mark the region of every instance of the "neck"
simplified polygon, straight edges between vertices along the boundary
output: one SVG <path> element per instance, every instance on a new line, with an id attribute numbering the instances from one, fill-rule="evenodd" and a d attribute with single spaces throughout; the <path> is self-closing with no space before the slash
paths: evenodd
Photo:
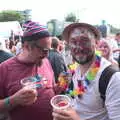
<path id="1" fill-rule="evenodd" d="M 91 66 L 93 63 L 95 59 L 95 55 L 92 60 L 85 64 L 84 65 L 80 64 L 81 75 L 83 76 Z"/>

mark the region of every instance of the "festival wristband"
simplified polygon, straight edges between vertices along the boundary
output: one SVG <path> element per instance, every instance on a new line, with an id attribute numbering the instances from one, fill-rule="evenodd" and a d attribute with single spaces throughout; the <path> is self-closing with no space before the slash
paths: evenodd
<path id="1" fill-rule="evenodd" d="M 6 107 L 9 107 L 10 105 L 10 98 L 8 96 L 6 99 L 5 97 L 4 103 Z"/>

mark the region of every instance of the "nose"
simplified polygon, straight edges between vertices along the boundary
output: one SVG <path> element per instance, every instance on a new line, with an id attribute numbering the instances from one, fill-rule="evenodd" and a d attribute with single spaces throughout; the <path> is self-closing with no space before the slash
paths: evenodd
<path id="1" fill-rule="evenodd" d="M 84 46 L 79 43 L 77 43 L 76 48 L 82 50 L 83 50 L 84 47 L 82 47 Z"/>

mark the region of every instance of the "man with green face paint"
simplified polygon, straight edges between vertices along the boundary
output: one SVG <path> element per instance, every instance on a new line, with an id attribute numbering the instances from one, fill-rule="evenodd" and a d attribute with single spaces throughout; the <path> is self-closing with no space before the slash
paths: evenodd
<path id="1" fill-rule="evenodd" d="M 67 90 L 71 92 L 67 92 L 74 98 L 73 101 L 73 106 L 67 110 L 53 110 L 53 116 L 55 120 L 119 120 L 120 118 L 119 109 L 120 111 L 120 86 L 120 72 L 117 72 L 113 74 L 107 87 L 105 97 L 105 101 L 101 98 L 99 90 L 99 80 L 102 73 L 105 69 L 106 68 L 112 64 L 104 58 L 103 58 L 95 51 L 96 47 L 96 45 L 99 41 L 100 37 L 99 32 L 95 27 L 89 24 L 83 23 L 74 23 L 69 25 L 64 29 L 63 34 L 64 39 L 66 40 L 69 46 L 74 60 L 79 63 L 79 65 L 74 74 L 72 80 L 74 85 L 72 90 Z"/>

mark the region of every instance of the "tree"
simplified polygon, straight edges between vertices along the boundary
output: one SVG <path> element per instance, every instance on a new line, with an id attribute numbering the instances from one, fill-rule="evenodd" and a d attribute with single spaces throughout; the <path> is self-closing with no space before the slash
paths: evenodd
<path id="1" fill-rule="evenodd" d="M 52 19 L 48 22 L 47 23 L 48 29 L 51 34 L 51 35 L 56 36 L 57 26 L 57 24 L 56 24 L 58 20 L 56 19 Z"/>
<path id="2" fill-rule="evenodd" d="M 31 11 L 33 10 L 29 9 L 26 9 L 22 11 L 16 11 L 19 12 L 23 17 L 24 15 L 24 22 L 30 20 L 31 20 Z"/>
<path id="3" fill-rule="evenodd" d="M 13 10 L 7 10 L 0 12 L 0 22 L 14 21 L 19 21 L 20 23 L 24 20 L 24 16 L 18 12 Z"/>
<path id="4" fill-rule="evenodd" d="M 110 30 L 110 31 L 112 34 L 116 34 L 116 33 L 120 32 L 120 28 L 117 28 L 109 24 Z"/>
<path id="5" fill-rule="evenodd" d="M 77 20 L 77 18 L 75 14 L 74 13 L 70 13 L 65 17 L 65 21 L 68 22 L 76 22 Z"/>

